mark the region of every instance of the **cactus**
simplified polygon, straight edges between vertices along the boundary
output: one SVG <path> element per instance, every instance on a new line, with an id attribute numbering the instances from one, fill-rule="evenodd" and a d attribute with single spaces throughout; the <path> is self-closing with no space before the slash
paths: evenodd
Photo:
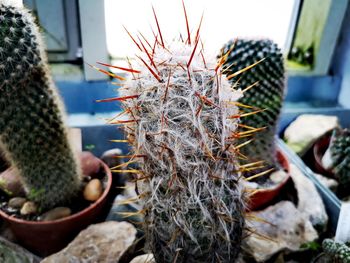
<path id="1" fill-rule="evenodd" d="M 349 189 L 350 185 L 350 131 L 347 129 L 335 129 L 332 136 L 330 145 L 329 147 L 331 160 L 332 164 L 331 164 L 335 177 L 339 182 L 342 189 Z"/>
<path id="2" fill-rule="evenodd" d="M 254 108 L 245 109 L 248 111 L 265 110 L 257 114 L 251 115 L 241 119 L 241 124 L 256 128 L 260 128 L 265 127 L 265 129 L 259 132 L 252 142 L 246 147 L 242 148 L 242 154 L 249 156 L 250 159 L 256 161 L 264 160 L 266 167 L 263 169 L 270 168 L 280 168 L 276 158 L 276 150 L 274 141 L 274 137 L 276 133 L 277 123 L 280 113 L 283 101 L 285 90 L 284 65 L 283 58 L 281 51 L 275 43 L 270 40 L 261 40 L 240 39 L 227 43 L 222 50 L 223 53 L 229 52 L 228 58 L 225 64 L 225 71 L 233 85 L 238 85 L 243 89 L 248 88 L 238 102 L 247 105 Z M 229 76 L 233 73 L 257 62 L 262 61 L 251 69 L 244 72 L 239 76 Z"/>
<path id="3" fill-rule="evenodd" d="M 18 170 L 28 193 L 29 198 L 36 202 L 42 209 L 50 208 L 56 205 L 68 202 L 80 190 L 80 168 L 69 143 L 67 137 L 67 132 L 63 124 L 63 108 L 49 74 L 47 65 L 38 30 L 29 12 L 24 9 L 0 4 L 0 134 L 0 146 L 10 164 Z"/>
<path id="4" fill-rule="evenodd" d="M 133 73 L 119 90 L 121 97 L 108 99 L 103 101 L 121 101 L 124 111 L 121 116 L 126 117 L 113 122 L 119 124 L 124 124 L 128 134 L 127 139 L 132 146 L 130 165 L 137 158 L 142 158 L 138 168 L 125 168 L 130 172 L 137 173 L 138 188 L 142 190 L 140 196 L 144 201 L 145 227 L 146 240 L 155 257 L 157 262 L 234 262 L 240 249 L 244 224 L 245 199 L 246 195 L 242 186 L 237 154 L 239 146 L 236 139 L 240 133 L 238 129 L 239 113 L 236 103 L 242 93 L 232 88 L 221 72 L 221 67 L 227 57 L 224 55 L 217 64 L 215 58 L 206 57 L 200 47 L 199 28 L 195 37 L 187 31 L 187 40 L 175 40 L 168 44 L 163 40 L 156 15 L 158 34 L 151 50 L 143 40 L 138 42 L 128 33 L 141 51 L 138 57 L 140 70 L 123 69 Z"/>
<path id="5" fill-rule="evenodd" d="M 342 243 L 336 242 L 330 239 L 326 239 L 322 242 L 322 246 L 325 254 L 331 258 L 332 258 L 333 262 L 346 263 L 350 263 L 350 249 L 346 244 Z"/>

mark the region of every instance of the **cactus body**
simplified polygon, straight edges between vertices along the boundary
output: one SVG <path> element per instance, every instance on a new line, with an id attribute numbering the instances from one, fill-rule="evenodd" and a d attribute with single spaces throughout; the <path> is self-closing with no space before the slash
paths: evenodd
<path id="1" fill-rule="evenodd" d="M 232 41 L 225 45 L 222 51 L 225 53 L 232 49 L 225 64 L 227 70 L 225 71 L 228 76 L 265 58 L 265 59 L 255 66 L 239 75 L 230 79 L 232 84 L 238 84 L 240 88 L 244 89 L 258 82 L 257 85 L 247 90 L 239 101 L 243 104 L 251 106 L 257 109 L 265 109 L 265 111 L 241 119 L 242 124 L 256 128 L 267 127 L 259 132 L 250 144 L 242 149 L 242 153 L 254 161 L 265 161 L 268 168 L 275 168 L 279 167 L 276 158 L 276 150 L 274 141 L 274 137 L 276 133 L 277 123 L 280 113 L 283 101 L 285 90 L 284 67 L 283 57 L 281 51 L 276 44 L 269 40 L 259 40 L 239 39 L 236 41 Z M 252 109 L 247 110 L 252 112 Z"/>
<path id="2" fill-rule="evenodd" d="M 159 43 L 154 52 L 152 69 L 158 78 L 140 61 L 141 73 L 130 78 L 120 90 L 123 98 L 132 98 L 123 101 L 123 107 L 129 114 L 127 128 L 129 140 L 133 141 L 133 152 L 144 157 L 144 161 L 140 165 L 141 172 L 138 176 L 139 183 L 145 202 L 145 230 L 148 243 L 155 256 L 157 262 L 234 262 L 240 248 L 244 223 L 244 193 L 240 182 L 235 153 L 230 146 L 236 139 L 229 139 L 236 130 L 237 119 L 229 117 L 238 115 L 238 109 L 234 104 L 242 94 L 231 88 L 227 80 L 215 71 L 215 61 L 206 58 L 206 63 L 199 53 L 192 53 L 196 46 L 176 41 L 163 48 Z M 143 52 L 143 60 L 146 61 L 147 57 Z"/>
<path id="3" fill-rule="evenodd" d="M 334 241 L 330 239 L 326 239 L 322 242 L 322 246 L 325 254 L 329 256 L 333 260 L 332 262 L 346 263 L 350 263 L 350 251 L 349 247 L 345 244 Z"/>
<path id="4" fill-rule="evenodd" d="M 58 204 L 66 203 L 76 194 L 80 187 L 80 169 L 67 138 L 67 133 L 62 121 L 63 109 L 48 71 L 38 30 L 30 14 L 25 10 L 0 4 L 0 133 L 0 148 L 4 151 L 6 159 L 18 170 L 28 192 L 28 197 L 37 203 L 43 208 L 49 208 Z"/>
<path id="5" fill-rule="evenodd" d="M 331 141 L 330 147 L 330 151 L 332 163 L 332 169 L 335 176 L 338 180 L 342 189 L 349 189 L 350 185 L 350 131 L 347 129 L 339 130 L 341 129 L 336 129 L 333 134 Z"/>

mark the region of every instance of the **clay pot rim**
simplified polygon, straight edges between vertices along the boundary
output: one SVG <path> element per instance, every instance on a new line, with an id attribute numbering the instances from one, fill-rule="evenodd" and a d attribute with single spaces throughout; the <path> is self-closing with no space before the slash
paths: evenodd
<path id="1" fill-rule="evenodd" d="M 287 184 L 290 179 L 291 179 L 290 172 L 290 163 L 287 157 L 283 152 L 281 149 L 277 148 L 276 151 L 276 155 L 278 160 L 282 167 L 286 169 L 286 174 L 287 174 L 286 178 L 277 184 L 272 186 L 272 187 L 267 188 L 263 188 L 253 189 L 256 191 L 249 197 L 248 206 L 248 211 L 256 211 L 263 207 L 269 203 L 275 198 L 278 196 L 278 195 Z"/>
<path id="2" fill-rule="evenodd" d="M 94 210 L 96 206 L 98 206 L 102 201 L 106 199 L 107 196 L 110 191 L 112 184 L 112 174 L 110 169 L 109 168 L 103 161 L 99 160 L 101 165 L 103 168 L 108 179 L 107 184 L 102 195 L 101 194 L 100 198 L 86 208 L 76 213 L 64 218 L 50 221 L 33 221 L 16 218 L 12 216 L 9 215 L 1 210 L 0 211 L 0 217 L 3 217 L 8 220 L 13 221 L 17 223 L 29 225 L 53 225 L 72 220 L 73 219 L 84 216 L 84 214 L 90 211 L 90 210 Z"/>
<path id="3" fill-rule="evenodd" d="M 272 185 L 271 187 L 263 188 L 257 188 L 256 190 L 260 192 L 272 192 L 279 189 L 281 186 L 282 188 L 284 184 L 285 185 L 290 178 L 290 163 L 286 155 L 279 149 L 277 149 L 276 152 L 277 157 L 279 160 L 279 162 L 281 165 L 286 171 L 286 175 L 285 179 L 276 184 Z"/>

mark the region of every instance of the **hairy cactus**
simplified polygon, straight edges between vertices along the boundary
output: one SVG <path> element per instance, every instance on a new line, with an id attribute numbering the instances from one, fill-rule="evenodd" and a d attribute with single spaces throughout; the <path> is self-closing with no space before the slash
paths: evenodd
<path id="1" fill-rule="evenodd" d="M 121 97 L 115 99 L 123 102 L 124 112 L 129 117 L 118 122 L 124 124 L 133 148 L 132 157 L 143 158 L 137 172 L 137 180 L 144 202 L 146 239 L 158 262 L 234 262 L 239 252 L 244 225 L 245 195 L 242 187 L 237 156 L 238 146 L 236 138 L 239 134 L 237 128 L 239 113 L 236 103 L 242 93 L 232 88 L 228 81 L 221 73 L 221 66 L 225 56 L 216 64 L 215 58 L 206 57 L 200 49 L 198 30 L 196 36 L 192 40 L 189 31 L 187 41 L 174 41 L 169 44 L 164 43 L 158 26 L 159 37 L 155 41 L 153 52 L 148 50 L 143 43 L 139 59 L 139 71 L 128 69 L 134 73 L 120 89 Z"/>
<path id="2" fill-rule="evenodd" d="M 241 119 L 241 124 L 256 128 L 266 127 L 264 130 L 260 131 L 250 144 L 242 149 L 242 153 L 255 161 L 265 161 L 266 167 L 271 168 L 279 168 L 276 158 L 276 150 L 274 142 L 274 137 L 276 133 L 277 123 L 280 113 L 284 97 L 285 89 L 284 66 L 283 57 L 281 51 L 275 43 L 270 40 L 261 40 L 239 39 L 238 40 L 227 43 L 222 50 L 223 53 L 230 52 L 225 64 L 225 73 L 230 78 L 230 82 L 234 85 L 238 84 L 240 88 L 245 89 L 244 96 L 240 98 L 239 102 L 252 108 L 246 108 L 246 111 L 264 110 L 264 111 L 245 117 Z M 237 76 L 231 74 L 260 61 L 256 66 L 248 70 Z"/>
<path id="3" fill-rule="evenodd" d="M 350 263 L 350 249 L 346 244 L 342 243 L 336 242 L 333 240 L 329 239 L 325 239 L 322 243 L 323 250 L 325 254 L 331 258 L 332 258 L 333 262 L 346 263 Z"/>
<path id="4" fill-rule="evenodd" d="M 65 203 L 76 194 L 80 187 L 80 169 L 67 138 L 67 132 L 62 122 L 63 108 L 47 69 L 46 61 L 38 30 L 30 14 L 25 9 L 0 4 L 0 133 L 0 146 L 10 164 L 18 170 L 28 193 L 28 197 L 37 203 L 43 208 L 49 208 L 58 204 Z"/>
<path id="5" fill-rule="evenodd" d="M 335 176 L 338 180 L 342 189 L 349 189 L 350 185 L 350 131 L 347 129 L 335 129 L 332 136 L 330 146 L 329 148 L 330 152 L 331 162 L 332 162 L 331 166 Z"/>

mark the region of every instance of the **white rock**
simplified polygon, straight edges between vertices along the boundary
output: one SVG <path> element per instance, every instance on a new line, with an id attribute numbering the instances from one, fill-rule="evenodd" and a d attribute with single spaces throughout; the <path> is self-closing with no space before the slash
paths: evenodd
<path id="1" fill-rule="evenodd" d="M 284 170 L 278 170 L 274 172 L 270 175 L 270 180 L 276 185 L 273 185 L 273 187 L 277 187 L 275 186 L 285 180 L 288 175 Z"/>
<path id="2" fill-rule="evenodd" d="M 328 218 L 324 204 L 321 197 L 312 181 L 305 176 L 294 164 L 290 164 L 290 175 L 294 183 L 295 187 L 297 191 L 298 199 L 298 204 L 297 208 L 302 214 L 305 218 L 310 220 L 313 226 L 321 227 L 323 229 L 327 226 Z"/>
<path id="3" fill-rule="evenodd" d="M 329 147 L 324 154 L 321 161 L 322 164 L 325 169 L 331 169 L 333 166 L 333 161 L 331 155 L 331 151 Z"/>
<path id="4" fill-rule="evenodd" d="M 44 259 L 41 263 L 65 263 L 69 262 L 80 263 L 94 263 L 98 262 L 109 263 L 117 263 L 123 255 L 133 244 L 136 238 L 136 229 L 132 224 L 125 222 L 120 222 L 109 221 L 101 223 L 89 226 L 89 227 L 81 232 L 68 246 L 61 251 Z"/>
<path id="5" fill-rule="evenodd" d="M 19 246 L 13 243 L 12 243 L 0 236 L 0 262 L 5 263 L 38 263 L 40 262 L 40 258 L 39 258 L 30 252 Z"/>
<path id="6" fill-rule="evenodd" d="M 156 263 L 155 259 L 154 258 L 153 254 L 143 254 L 145 255 L 141 255 L 136 257 L 131 261 L 129 262 L 132 263 Z"/>
<path id="7" fill-rule="evenodd" d="M 335 179 L 329 178 L 320 174 L 314 173 L 314 175 L 320 182 L 322 184 L 326 187 L 335 192 L 339 184 Z"/>
<path id="8" fill-rule="evenodd" d="M 297 119 L 290 124 L 285 131 L 284 138 L 289 146 L 296 152 L 301 155 L 314 143 L 316 139 L 331 130 L 339 126 L 339 122 L 336 116 L 317 115 L 311 114 L 304 114 L 297 117 Z"/>
<path id="9" fill-rule="evenodd" d="M 282 201 L 261 211 L 249 213 L 255 218 L 258 218 L 258 220 L 251 219 L 251 221 L 247 223 L 250 228 L 254 229 L 254 233 L 250 235 L 244 240 L 245 250 L 249 252 L 257 262 L 264 262 L 270 258 L 276 253 L 283 250 L 292 251 L 298 251 L 302 244 L 315 240 L 318 236 L 310 221 L 305 219 L 301 212 L 296 208 L 292 202 L 288 201 Z"/>

